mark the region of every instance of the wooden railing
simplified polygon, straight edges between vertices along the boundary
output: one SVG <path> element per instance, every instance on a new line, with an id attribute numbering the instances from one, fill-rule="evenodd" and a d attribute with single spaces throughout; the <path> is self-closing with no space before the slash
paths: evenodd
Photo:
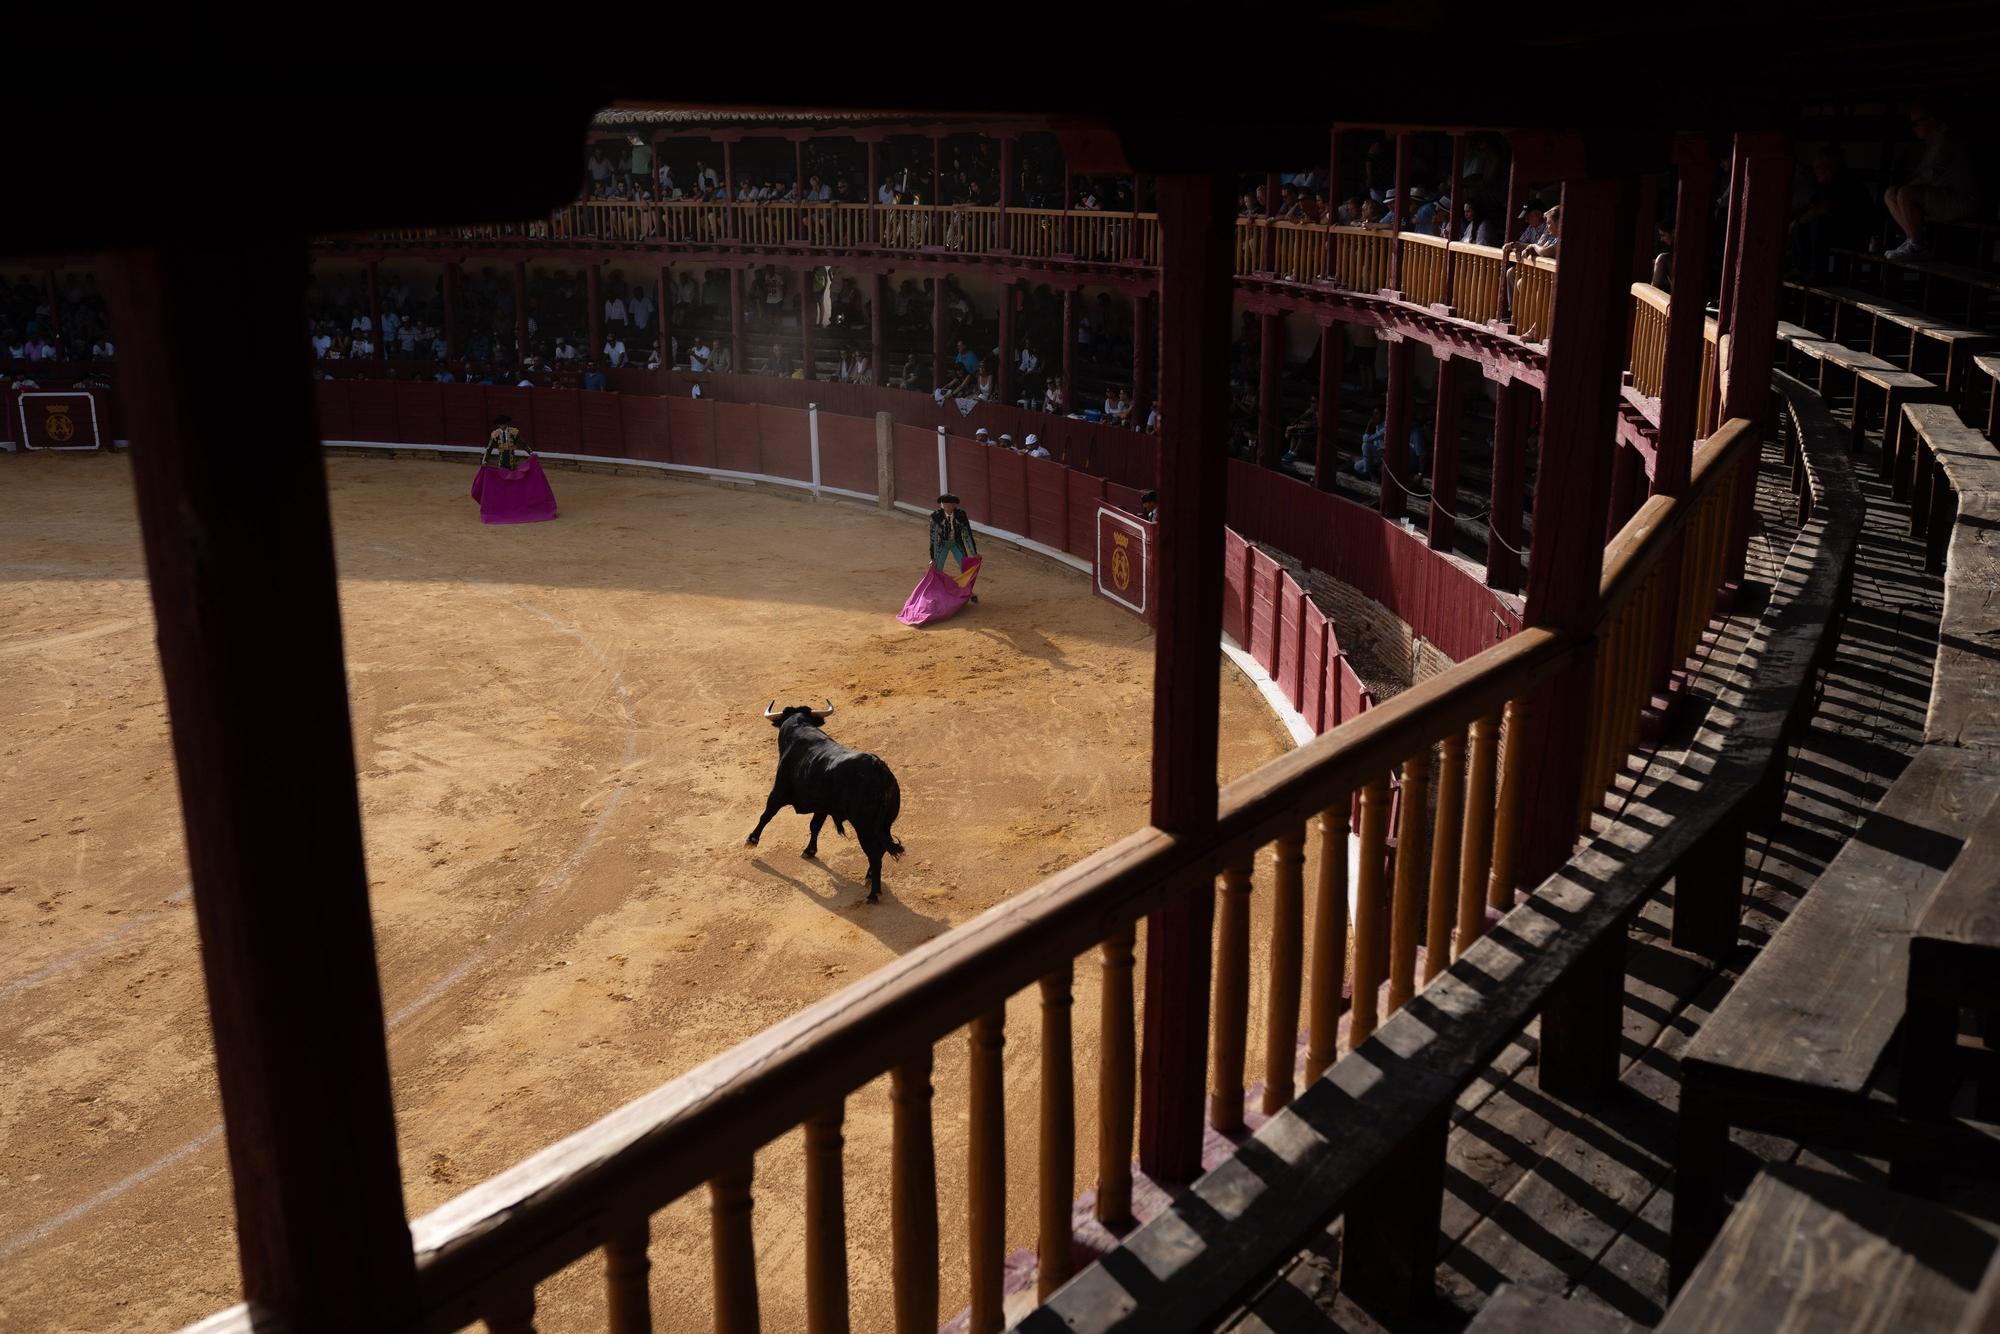
<path id="1" fill-rule="evenodd" d="M 1515 281 L 1512 302 L 1511 322 L 1522 339 L 1529 342 L 1545 342 L 1548 337 L 1555 285 L 1556 263 L 1551 259 L 1530 256 L 1520 259 L 1514 266 Z"/>
<path id="2" fill-rule="evenodd" d="M 1271 225 L 1275 233 L 1275 272 L 1282 281 L 1305 283 L 1315 282 L 1328 273 L 1328 237 L 1326 227 L 1287 221 L 1277 221 Z"/>
<path id="3" fill-rule="evenodd" d="M 1648 283 L 1634 283 L 1631 287 L 1631 318 L 1628 367 L 1634 388 L 1647 397 L 1659 398 L 1664 381 L 1669 307 L 1668 294 Z"/>
<path id="4" fill-rule="evenodd" d="M 1443 238 L 1405 231 L 1397 237 L 1401 252 L 1400 281 L 1405 300 L 1418 305 L 1444 304 L 1449 300 L 1450 290 L 1447 268 L 1448 242 Z"/>
<path id="5" fill-rule="evenodd" d="M 803 1266 L 809 1331 L 850 1329 L 845 1199 L 849 1190 L 886 1187 L 890 1200 L 893 1329 L 933 1334 L 941 1322 L 939 1209 L 964 1209 L 972 1331 L 1000 1330 L 1008 1178 L 1000 1156 L 1010 1109 L 1000 1072 L 1009 997 L 1031 987 L 1039 994 L 1039 1075 L 1032 1113 L 1036 1120 L 1037 1294 L 1044 1299 L 1069 1277 L 1077 1157 L 1072 992 L 1077 961 L 1093 954 L 1101 978 L 1096 1067 L 1097 1216 L 1121 1223 L 1131 1212 L 1136 1036 L 1133 962 L 1137 922 L 1180 896 L 1207 892 L 1219 874 L 1209 1120 L 1224 1133 L 1242 1128 L 1248 1056 L 1250 897 L 1261 850 L 1271 847 L 1269 981 L 1264 993 L 1263 1111 L 1276 1112 L 1339 1059 L 1343 995 L 1353 996 L 1345 1049 L 1351 1051 L 1486 931 L 1486 909 L 1515 904 L 1515 852 L 1531 765 L 1521 714 L 1528 696 L 1553 673 L 1595 653 L 1585 804 L 1597 800 L 1635 735 L 1660 632 L 1684 655 L 1707 622 L 1723 567 L 1733 495 L 1756 458 L 1757 429 L 1739 420 L 1700 450 L 1687 497 L 1650 499 L 1605 552 L 1602 631 L 1589 639 L 1531 627 L 1320 736 L 1222 790 L 1216 830 L 1197 840 L 1145 828 L 967 922 L 413 1222 L 422 1311 L 412 1330 L 446 1330 L 480 1319 L 509 1334 L 532 1331 L 536 1284 L 595 1249 L 604 1252 L 608 1328 L 620 1334 L 651 1330 L 646 1259 L 653 1213 L 705 1185 L 709 1191 L 716 1329 L 757 1329 L 753 1155 L 802 1125 L 806 1196 Z M 935 1043 L 963 1031 L 971 1149 L 964 1198 L 940 1202 L 932 1118 Z M 848 1183 L 841 1129 L 850 1097 L 887 1074 L 892 1143 L 885 1183 Z M 1310 940 L 1306 939 L 1305 847 L 1317 843 Z M 1359 834 L 1358 883 L 1347 885 L 1349 832 Z M 1685 537 L 1677 580 L 1662 567 L 1676 537 Z M 1302 1072 L 1294 1062 L 1301 1022 L 1307 1040 Z"/>
<path id="6" fill-rule="evenodd" d="M 1376 292 L 1388 286 L 1391 234 L 1383 230 L 1357 227 L 1337 226 L 1329 229 L 1329 240 L 1332 252 L 1330 275 L 1337 286 L 1363 292 Z"/>
<path id="7" fill-rule="evenodd" d="M 1014 254 L 1042 258 L 1051 258 L 1070 254 L 1066 221 L 1068 215 L 1060 210 L 1032 209 L 1008 209 L 1007 214 L 1007 232 L 1009 248 Z"/>
<path id="8" fill-rule="evenodd" d="M 1460 318 L 1485 324 L 1502 317 L 1503 264 L 1499 248 L 1454 242 L 1450 248 L 1453 257 L 1450 299 Z"/>
<path id="9" fill-rule="evenodd" d="M 1235 228 L 1234 272 L 1240 276 L 1262 270 L 1262 249 L 1264 230 L 1272 224 L 1268 219 L 1252 217 L 1238 217 Z"/>

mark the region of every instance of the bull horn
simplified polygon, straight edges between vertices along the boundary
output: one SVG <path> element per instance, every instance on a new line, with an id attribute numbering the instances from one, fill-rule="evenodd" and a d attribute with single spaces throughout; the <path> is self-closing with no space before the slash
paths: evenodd
<path id="1" fill-rule="evenodd" d="M 832 715 L 835 711 L 835 707 L 832 703 L 830 697 L 826 697 L 824 709 L 820 711 L 823 717 Z"/>
<path id="2" fill-rule="evenodd" d="M 767 720 L 775 716 L 775 699 L 773 699 L 764 711 L 763 716 Z"/>

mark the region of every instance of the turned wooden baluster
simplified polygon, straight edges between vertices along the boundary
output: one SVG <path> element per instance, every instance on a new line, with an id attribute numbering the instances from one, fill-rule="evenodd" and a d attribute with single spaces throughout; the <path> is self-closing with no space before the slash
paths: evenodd
<path id="1" fill-rule="evenodd" d="M 1095 1215 L 1099 1221 L 1116 1224 L 1131 1220 L 1133 1128 L 1136 1092 L 1133 970 L 1135 929 L 1129 925 L 1101 946 L 1100 1055 L 1098 1130 L 1098 1182 Z"/>
<path id="2" fill-rule="evenodd" d="M 1004 1010 L 997 1010 L 976 1018 L 969 1027 L 968 1268 L 971 1292 L 969 1326 L 970 1334 L 996 1334 L 1002 1327 L 1002 1268 L 1004 1263 L 1005 1181 L 1004 1098 L 1002 1055 L 1004 1040 Z"/>
<path id="3" fill-rule="evenodd" d="M 1045 1302 L 1071 1273 L 1071 1214 L 1075 1188 L 1075 1118 L 1073 1081 L 1071 968 L 1067 966 L 1043 978 L 1040 985 L 1042 1008 L 1041 1097 L 1039 1136 L 1038 1266 L 1037 1297 Z"/>
<path id="4" fill-rule="evenodd" d="M 1514 906 L 1516 851 L 1526 784 L 1523 770 L 1525 746 L 1525 717 L 1519 701 L 1511 700 L 1504 706 L 1502 756 L 1498 802 L 1495 816 L 1492 866 L 1488 886 L 1488 905 L 1504 913 Z"/>
<path id="5" fill-rule="evenodd" d="M 612 1233 L 604 1246 L 607 1295 L 607 1327 L 611 1334 L 651 1334 L 653 1327 L 650 1309 L 649 1274 L 649 1224 L 642 1220 L 636 1224 Z"/>
<path id="6" fill-rule="evenodd" d="M 1296 827 L 1279 834 L 1274 850 L 1272 942 L 1267 997 L 1267 1022 L 1263 1111 L 1267 1116 L 1282 1109 L 1294 1098 L 1303 957 L 1303 892 L 1304 828 Z"/>
<path id="7" fill-rule="evenodd" d="M 1349 1050 L 1356 1048 L 1372 1034 L 1378 1022 L 1382 946 L 1386 925 L 1383 919 L 1384 864 L 1390 794 L 1386 780 L 1367 784 L 1362 790 L 1359 859 L 1359 880 L 1354 904 L 1353 989 L 1349 1031 Z"/>
<path id="8" fill-rule="evenodd" d="M 1415 956 L 1418 946 L 1421 900 L 1429 862 L 1425 855 L 1429 750 L 1404 762 L 1400 798 L 1400 816 L 1392 913 L 1387 1012 L 1393 1014 L 1414 995 Z"/>
<path id="9" fill-rule="evenodd" d="M 719 1334 L 757 1334 L 759 1320 L 752 1224 L 752 1161 L 745 1157 L 709 1182 L 716 1328 Z"/>
<path id="10" fill-rule="evenodd" d="M 489 1334 L 537 1334 L 534 1319 L 536 1305 L 534 1289 L 530 1287 L 497 1300 L 485 1316 L 484 1321 Z"/>
<path id="11" fill-rule="evenodd" d="M 1248 1016 L 1249 904 L 1251 869 L 1246 861 L 1226 868 L 1217 907 L 1214 983 L 1213 1038 L 1213 1068 L 1209 1109 L 1210 1124 L 1225 1136 L 1244 1127 L 1244 1079 Z"/>
<path id="12" fill-rule="evenodd" d="M 895 1334 L 935 1334 L 939 1326 L 939 1254 L 935 1164 L 932 1125 L 932 1053 L 928 1044 L 892 1070 L 892 1148 L 891 1183 L 892 1279 Z"/>
<path id="13" fill-rule="evenodd" d="M 1308 1026 L 1309 1030 L 1305 1077 L 1308 1082 L 1318 1079 L 1337 1059 L 1339 1021 L 1346 977 L 1349 910 L 1348 892 L 1350 801 L 1344 796 L 1319 815 L 1319 861 L 1314 904 L 1314 933 L 1310 986 Z"/>
<path id="14" fill-rule="evenodd" d="M 806 1314 L 808 1334 L 847 1334 L 850 1329 L 847 1283 L 847 1261 L 844 1212 L 843 1132 L 844 1106 L 838 1105 L 807 1120 L 805 1128 L 806 1172 Z"/>
<path id="15" fill-rule="evenodd" d="M 1459 880 L 1459 908 L 1454 959 L 1484 934 L 1487 878 L 1493 855 L 1495 783 L 1498 749 L 1498 719 L 1490 716 L 1476 720 L 1472 726 L 1471 760 L 1464 802 L 1464 833 Z"/>
<path id="16" fill-rule="evenodd" d="M 1430 873 L 1425 963 L 1421 974 L 1423 984 L 1427 984 L 1449 964 L 1460 857 L 1465 755 L 1464 735 L 1455 729 L 1443 739 Z"/>

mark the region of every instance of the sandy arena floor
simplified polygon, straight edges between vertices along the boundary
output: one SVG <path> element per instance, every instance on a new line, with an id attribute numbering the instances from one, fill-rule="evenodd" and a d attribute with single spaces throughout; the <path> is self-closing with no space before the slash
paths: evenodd
<path id="1" fill-rule="evenodd" d="M 506 529 L 477 523 L 464 464 L 338 457 L 330 460 L 355 736 L 409 1209 L 412 1217 L 1144 822 L 1151 634 L 1056 563 L 992 543 L 977 608 L 938 628 L 912 631 L 892 618 L 924 561 L 919 520 L 676 479 L 555 472 L 561 521 Z M 231 1208 L 169 744 L 128 469 L 122 457 L 0 458 L 0 823 L 0 1164 L 0 1330 L 169 1330 L 238 1299 Z M 776 759 L 764 701 L 810 702 L 828 693 L 837 700 L 836 737 L 887 757 L 903 785 L 905 859 L 887 864 L 885 903 L 861 907 L 859 847 L 828 832 L 818 864 L 800 860 L 806 821 L 786 812 L 755 851 L 744 848 Z M 888 1293 L 887 1098 L 884 1080 L 848 1102 L 848 1224 L 856 1329 L 880 1327 Z M 756 1223 L 766 1328 L 800 1328 L 803 1272 L 798 1133 L 759 1154 Z M 706 1201 L 690 1198 L 654 1220 L 654 1306 L 662 1330 L 709 1327 Z M 963 1305 L 964 1043 L 939 1045 L 936 1082 L 945 1315 Z M 1009 1245 L 1033 1245 L 1035 995 L 1010 1007 Z M 1245 773 L 1290 744 L 1249 685 L 1224 668 L 1223 771 Z M 1077 968 L 1079 1190 L 1091 1182 L 1097 978 L 1091 960 Z M 541 1286 L 544 1331 L 601 1324 L 601 1280 L 588 1261 Z"/>

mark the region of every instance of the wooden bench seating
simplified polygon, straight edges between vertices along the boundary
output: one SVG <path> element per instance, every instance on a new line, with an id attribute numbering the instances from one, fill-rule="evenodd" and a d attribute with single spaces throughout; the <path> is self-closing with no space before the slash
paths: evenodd
<path id="1" fill-rule="evenodd" d="M 1904 403 L 1936 399 L 1943 395 L 1940 386 L 1916 372 L 1899 368 L 1874 353 L 1858 350 L 1841 343 L 1816 337 L 1793 338 L 1786 346 L 1794 356 L 1816 363 L 1815 385 L 1822 398 L 1831 402 L 1835 386 L 1829 382 L 1829 369 L 1847 375 L 1851 411 L 1850 450 L 1860 452 L 1870 421 L 1879 422 L 1886 438 Z M 1885 446 L 1882 476 L 1889 476 Z M 1873 409 L 1872 401 L 1879 397 L 1879 412 Z"/>
<path id="2" fill-rule="evenodd" d="M 1910 940 L 1926 904 L 2000 786 L 2000 608 L 1993 591 L 2000 579 L 2000 472 L 1992 445 L 1962 426 L 1944 404 L 1906 405 L 1900 438 L 1935 440 L 1945 456 L 1939 467 L 1961 487 L 1949 534 L 1948 574 L 1939 650 L 1923 742 L 1911 762 L 1689 1044 L 1684 1055 L 1670 1261 L 1676 1282 L 1685 1278 L 1722 1221 L 1724 1156 L 1731 1127 L 1954 1170 L 2000 1173 L 2000 1136 L 1971 1122 L 1913 1122 L 1891 1096 L 1896 1040 L 1905 1011 Z"/>
<path id="3" fill-rule="evenodd" d="M 1833 284 L 1791 283 L 1802 300 L 1802 323 L 1811 328 L 1820 314 L 1816 301 L 1825 305 L 1823 337 L 1887 357 L 1904 369 L 1927 375 L 1943 388 L 1947 397 L 1956 402 L 1967 379 L 1971 356 L 2000 341 L 1994 332 L 1946 320 L 1875 293 Z"/>
<path id="4" fill-rule="evenodd" d="M 1983 430 L 1989 439 L 2000 438 L 2000 355 L 1981 355 L 1973 358 L 1974 377 L 1967 391 L 1964 412 L 1968 419 L 1973 422 L 1984 421 Z M 1984 397 L 1984 412 L 1980 411 L 1982 393 Z"/>
<path id="5" fill-rule="evenodd" d="M 1511 1284 L 1503 1284 L 1491 1295 L 1464 1334 L 1634 1334 L 1642 1328 L 1608 1310 Z"/>
<path id="6" fill-rule="evenodd" d="M 1945 404 L 1915 403 L 1906 406 L 1897 432 L 1892 486 L 1898 497 L 1907 496 L 1910 503 L 1910 534 L 1927 538 L 1926 568 L 1942 570 L 1960 499 L 2000 493 L 2000 453 L 1986 436 L 1968 426 Z M 1978 580 L 1989 591 L 2000 577 L 2000 563 L 1988 563 L 1977 555 L 1982 548 L 1967 544 L 1968 559 L 1981 558 Z"/>

